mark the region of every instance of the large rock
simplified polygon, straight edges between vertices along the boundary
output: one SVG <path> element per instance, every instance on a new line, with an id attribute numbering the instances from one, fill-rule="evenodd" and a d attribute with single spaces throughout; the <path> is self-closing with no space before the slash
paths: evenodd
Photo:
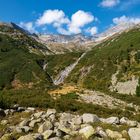
<path id="1" fill-rule="evenodd" d="M 128 140 L 125 138 L 119 138 L 116 140 Z"/>
<path id="2" fill-rule="evenodd" d="M 35 139 L 36 140 L 44 140 L 43 137 L 43 135 L 38 133 L 34 133 L 33 136 Z"/>
<path id="3" fill-rule="evenodd" d="M 42 133 L 44 140 L 48 140 L 48 139 L 53 133 L 53 131 L 51 130 L 47 130 L 43 133 Z"/>
<path id="4" fill-rule="evenodd" d="M 31 134 L 27 134 L 29 135 L 22 136 L 17 140 L 35 140 L 35 139 Z"/>
<path id="5" fill-rule="evenodd" d="M 44 111 L 40 111 L 40 112 L 35 113 L 32 115 L 36 118 L 40 118 L 44 113 Z"/>
<path id="6" fill-rule="evenodd" d="M 70 140 L 71 139 L 70 135 L 66 135 L 62 138 L 65 140 Z"/>
<path id="7" fill-rule="evenodd" d="M 26 108 L 24 107 L 18 107 L 17 112 L 21 112 L 26 110 Z"/>
<path id="8" fill-rule="evenodd" d="M 113 124 L 119 124 L 120 122 L 118 117 L 110 117 L 106 119 L 101 119 L 103 118 L 99 119 L 104 123 Z"/>
<path id="9" fill-rule="evenodd" d="M 7 125 L 8 124 L 8 120 L 2 120 L 1 123 L 1 125 Z"/>
<path id="10" fill-rule="evenodd" d="M 33 130 L 28 126 L 23 126 L 21 127 L 16 127 L 16 132 L 19 133 L 23 133 L 21 132 L 27 133 Z"/>
<path id="11" fill-rule="evenodd" d="M 82 123 L 82 117 L 80 116 L 76 116 L 76 117 L 72 119 L 72 124 L 79 125 L 83 124 Z"/>
<path id="12" fill-rule="evenodd" d="M 95 131 L 93 127 L 91 126 L 87 126 L 79 130 L 79 134 L 83 136 L 87 139 L 95 134 Z"/>
<path id="13" fill-rule="evenodd" d="M 29 120 L 27 119 L 23 120 L 19 125 L 20 127 L 27 126 L 29 124 Z"/>
<path id="14" fill-rule="evenodd" d="M 6 113 L 4 114 L 8 115 L 12 115 L 17 111 L 13 109 L 7 109 L 3 111 Z"/>
<path id="15" fill-rule="evenodd" d="M 97 115 L 92 114 L 88 113 L 86 113 L 82 115 L 83 123 L 92 123 L 100 121 Z"/>
<path id="16" fill-rule="evenodd" d="M 4 134 L 0 139 L 1 140 L 13 140 L 13 136 L 10 134 Z"/>
<path id="17" fill-rule="evenodd" d="M 36 124 L 41 122 L 42 120 L 40 117 L 39 119 L 33 120 L 29 123 L 29 126 L 33 128 Z"/>
<path id="18" fill-rule="evenodd" d="M 129 120 L 127 123 L 128 126 L 133 127 L 137 127 L 138 123 L 137 121 L 133 121 Z"/>
<path id="19" fill-rule="evenodd" d="M 128 124 L 126 123 L 130 120 L 128 118 L 124 117 L 123 116 L 120 120 L 120 124 Z"/>
<path id="20" fill-rule="evenodd" d="M 135 127 L 139 124 L 138 123 L 137 121 L 132 121 L 125 117 L 122 117 L 120 120 L 121 125 L 122 124 L 126 124 L 131 127 Z"/>
<path id="21" fill-rule="evenodd" d="M 28 107 L 26 111 L 29 112 L 34 112 L 36 109 L 32 107 Z"/>
<path id="22" fill-rule="evenodd" d="M 56 128 L 55 127 L 54 132 L 57 137 L 62 137 L 64 133 L 60 130 Z"/>
<path id="23" fill-rule="evenodd" d="M 11 113 L 10 109 L 8 109 L 4 110 L 4 111 L 6 115 L 10 115 Z"/>
<path id="24" fill-rule="evenodd" d="M 55 114 L 51 114 L 47 119 L 53 123 L 56 121 L 56 117 Z"/>
<path id="25" fill-rule="evenodd" d="M 137 127 L 140 128 L 140 124 L 139 121 Z"/>
<path id="26" fill-rule="evenodd" d="M 71 123 L 73 118 L 74 118 L 74 115 L 73 115 L 69 113 L 62 113 L 60 117 L 60 124 L 63 124 L 64 125 L 68 123 Z"/>
<path id="27" fill-rule="evenodd" d="M 140 128 L 130 128 L 128 132 L 129 135 L 131 140 L 140 140 Z"/>
<path id="28" fill-rule="evenodd" d="M 32 130 L 29 126 L 24 126 L 20 128 L 24 131 L 23 132 L 27 133 Z"/>
<path id="29" fill-rule="evenodd" d="M 40 127 L 38 128 L 38 132 L 41 133 L 46 132 L 44 131 L 49 130 L 53 128 L 53 126 L 51 122 L 49 121 L 44 122 L 41 126 L 40 124 Z"/>
<path id="30" fill-rule="evenodd" d="M 106 133 L 103 129 L 102 127 L 97 127 L 96 130 L 96 134 L 100 136 L 102 138 L 107 138 L 107 134 Z"/>
<path id="31" fill-rule="evenodd" d="M 47 140 L 62 140 L 58 137 L 52 137 L 54 138 L 50 138 Z"/>
<path id="32" fill-rule="evenodd" d="M 79 125 L 71 124 L 70 126 L 71 130 L 76 131 L 80 129 L 82 127 Z"/>
<path id="33" fill-rule="evenodd" d="M 48 115 L 46 116 L 49 116 L 53 114 L 56 114 L 56 110 L 54 109 L 48 109 L 46 114 Z"/>
<path id="34" fill-rule="evenodd" d="M 58 131 L 59 130 L 66 134 L 71 134 L 71 130 L 63 125 L 59 125 L 58 127 Z"/>
<path id="35" fill-rule="evenodd" d="M 109 137 L 113 139 L 118 139 L 122 138 L 122 134 L 116 131 L 113 131 L 108 129 L 107 128 L 106 133 L 108 136 Z"/>

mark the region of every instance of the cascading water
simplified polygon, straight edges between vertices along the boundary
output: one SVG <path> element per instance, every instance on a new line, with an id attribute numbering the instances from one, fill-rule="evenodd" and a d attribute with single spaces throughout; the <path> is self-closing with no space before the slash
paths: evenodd
<path id="1" fill-rule="evenodd" d="M 64 82 L 64 80 L 68 77 L 71 72 L 82 58 L 85 56 L 86 52 L 84 53 L 76 60 L 77 61 L 67 67 L 62 71 L 58 74 L 57 78 L 54 80 L 54 84 L 57 85 L 58 85 Z"/>

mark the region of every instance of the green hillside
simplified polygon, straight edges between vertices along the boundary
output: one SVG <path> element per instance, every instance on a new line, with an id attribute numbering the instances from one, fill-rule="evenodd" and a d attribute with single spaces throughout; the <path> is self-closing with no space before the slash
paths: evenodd
<path id="1" fill-rule="evenodd" d="M 63 54 L 57 54 L 45 55 L 44 52 L 47 51 L 51 53 L 44 45 L 39 43 L 32 37 L 21 31 L 17 29 L 12 28 L 8 26 L 0 26 L 0 70 L 1 74 L 0 83 L 0 89 L 6 88 L 10 88 L 31 87 L 35 85 L 51 87 L 49 86 L 52 85 L 52 78 L 54 79 L 58 74 L 68 66 L 72 64 L 81 56 L 82 52 L 74 52 Z M 88 51 L 85 56 L 81 59 L 74 69 L 69 75 L 65 81 L 65 83 L 72 83 L 76 84 L 85 88 L 104 91 L 109 91 L 109 87 L 111 86 L 111 81 L 112 75 L 118 71 L 117 78 L 117 82 L 123 82 L 131 80 L 132 76 L 140 77 L 140 31 L 139 27 L 134 29 L 115 36 L 100 44 L 92 48 L 92 50 Z M 42 66 L 46 64 L 46 68 L 44 71 Z M 139 94 L 139 87 L 137 87 L 137 94 Z"/>
<path id="2" fill-rule="evenodd" d="M 46 59 L 45 59 L 48 64 L 47 65 L 47 69 L 46 69 L 50 75 L 54 78 L 62 71 L 60 70 L 63 70 L 68 66 L 73 63 L 81 56 L 82 52 L 73 52 L 69 53 L 63 54 L 54 55 L 50 55 L 46 56 Z"/>
<path id="3" fill-rule="evenodd" d="M 111 78 L 114 73 L 119 69 L 119 74 L 117 75 L 118 81 L 126 81 L 133 75 L 140 76 L 140 30 L 136 28 L 136 29 L 131 30 L 115 37 L 104 42 L 95 47 L 84 56 L 79 63 L 72 72 L 67 79 L 68 84 L 69 83 L 76 83 L 86 88 L 88 88 L 98 90 L 108 91 L 108 89 L 111 84 Z M 86 74 L 82 78 L 83 73 Z M 88 68 L 90 68 L 90 71 L 88 71 Z"/>
<path id="4" fill-rule="evenodd" d="M 6 35 L 4 35 L 0 34 L 0 75 L 0 89 L 7 88 L 11 88 L 12 86 L 12 82 L 16 81 L 15 82 L 15 86 L 23 87 L 26 86 L 39 84 L 42 82 L 46 82 L 46 85 L 49 86 L 51 85 L 51 81 L 48 77 L 48 74 L 42 70 L 41 66 L 37 63 L 37 62 L 41 60 L 42 56 L 37 55 L 33 53 L 30 53 L 26 46 L 19 44 L 18 46 L 18 42 L 14 40 Z M 17 86 L 16 84 L 17 81 Z"/>
<path id="5" fill-rule="evenodd" d="M 19 104 L 23 106 L 30 106 L 44 108 L 48 107 L 51 108 L 55 108 L 60 111 L 69 111 L 83 113 L 85 112 L 98 114 L 100 116 L 108 116 L 115 115 L 120 117 L 125 116 L 134 119 L 139 120 L 139 112 L 135 116 L 132 112 L 135 108 L 128 106 L 123 112 L 119 106 L 116 108 L 108 108 L 108 107 L 92 103 L 84 102 L 79 102 L 80 94 L 84 94 L 84 88 L 93 90 L 102 91 L 108 95 L 116 99 L 119 99 L 127 104 L 133 103 L 135 105 L 140 105 L 139 101 L 140 97 L 120 94 L 114 94 L 117 92 L 110 92 L 109 88 L 111 85 L 111 81 L 112 75 L 119 71 L 117 75 L 117 82 L 124 82 L 130 80 L 132 76 L 140 77 L 140 33 L 139 29 L 133 29 L 133 30 L 120 34 L 122 35 L 115 36 L 100 44 L 94 47 L 89 51 L 82 58 L 81 56 L 83 52 L 74 52 L 63 54 L 56 54 L 44 55 L 43 50 L 48 52 L 48 48 L 39 43 L 29 36 L 21 32 L 16 30 L 15 32 L 11 33 L 4 31 L 0 32 L 0 108 L 9 108 L 15 104 Z M 53 81 L 59 74 L 63 70 L 78 60 L 78 58 L 81 58 L 78 63 L 66 79 L 64 83 L 57 86 L 54 86 Z M 77 88 L 77 92 L 74 91 L 69 91 L 67 95 L 61 95 L 56 98 L 58 96 L 51 96 L 51 91 L 64 90 L 63 85 L 68 86 L 72 84 Z M 140 93 L 140 88 L 138 85 L 136 92 L 138 96 Z M 19 38 L 14 33 L 20 34 Z M 44 64 L 46 66 L 44 69 Z"/>
<path id="6" fill-rule="evenodd" d="M 5 25 L 0 25 L 0 89 L 14 89 L 27 88 L 32 88 L 36 87 L 41 88 L 43 87 L 48 89 L 52 87 L 53 85 L 52 77 L 53 79 L 59 72 L 72 63 L 82 54 L 77 52 L 73 53 L 63 54 L 57 55 L 51 54 L 51 52 L 47 47 L 42 44 L 38 42 L 32 37 L 31 37 L 27 34 L 21 30 Z M 43 70 L 43 66 L 47 62 L 47 66 L 46 70 Z M 45 52 L 49 53 L 52 55 L 45 55 Z"/>

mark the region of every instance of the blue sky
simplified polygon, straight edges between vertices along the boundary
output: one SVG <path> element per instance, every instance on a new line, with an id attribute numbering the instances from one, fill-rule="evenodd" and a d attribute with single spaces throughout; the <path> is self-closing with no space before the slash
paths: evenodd
<path id="1" fill-rule="evenodd" d="M 120 24 L 122 22 L 133 22 L 140 23 L 140 0 L 1 0 L 0 7 L 0 21 L 9 22 L 13 22 L 32 32 L 54 33 L 69 34 L 74 34 L 81 33 L 93 35 L 97 33 L 105 30 L 112 25 Z"/>

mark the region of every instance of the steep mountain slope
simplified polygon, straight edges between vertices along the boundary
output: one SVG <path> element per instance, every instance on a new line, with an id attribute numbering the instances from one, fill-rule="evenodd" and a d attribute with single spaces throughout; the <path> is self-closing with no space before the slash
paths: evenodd
<path id="1" fill-rule="evenodd" d="M 21 28 L 15 24 L 13 23 L 4 23 L 0 22 L 0 34 L 5 35 L 6 35 L 11 38 L 15 41 L 17 41 L 18 45 L 22 45 L 26 46 L 27 49 L 31 51 L 30 52 L 38 54 L 46 55 L 47 54 L 52 54 L 51 50 L 50 50 L 44 45 L 36 41 L 35 37 L 33 36 L 35 35 L 32 35 L 27 31 Z"/>
<path id="2" fill-rule="evenodd" d="M 9 24 L 4 23 L 0 23 L 0 89 L 4 89 L 11 88 L 17 89 L 24 88 L 45 87 L 47 88 L 52 87 L 53 83 L 53 78 L 62 70 L 66 67 L 74 62 L 79 58 L 82 53 L 75 52 L 66 54 L 56 55 L 51 51 L 44 45 L 39 42 L 37 42 L 33 35 L 24 30 L 13 23 Z"/>
<path id="3" fill-rule="evenodd" d="M 116 92 L 120 93 L 129 94 L 139 94 L 139 77 L 140 75 L 139 70 L 140 34 L 140 30 L 138 25 L 131 27 L 128 31 L 128 28 L 120 33 L 114 35 L 107 39 L 103 42 L 95 46 L 95 42 L 89 47 L 91 48 L 84 51 L 73 51 L 71 52 L 67 51 L 63 54 L 56 54 L 41 43 L 36 41 L 36 37 L 35 37 L 12 23 L 13 24 L 0 24 L 0 41 L 1 53 L 0 58 L 1 66 L 0 68 L 3 73 L 3 78 L 1 78 L 1 88 L 8 87 L 9 85 L 13 87 L 22 87 L 22 82 L 28 83 L 29 88 L 34 83 L 38 84 L 39 83 L 46 80 L 46 76 L 49 83 L 54 83 L 54 85 L 56 81 L 61 81 L 57 85 L 66 83 L 70 84 L 72 83 L 76 84 L 85 88 L 97 90 Z M 6 69 L 11 71 L 3 71 Z"/>
<path id="4" fill-rule="evenodd" d="M 41 62 L 44 56 L 44 53 L 50 52 L 46 47 L 39 43 L 37 41 L 21 30 L 17 29 L 10 24 L 2 24 L 1 22 L 0 27 L 0 89 L 9 88 L 13 87 L 17 89 L 25 87 L 31 88 L 35 85 L 41 85 L 41 83 L 46 83 L 44 84 L 46 87 L 50 87 L 52 85 L 52 81 L 49 75 L 44 71 L 42 67 Z"/>
<path id="5" fill-rule="evenodd" d="M 139 29 L 140 25 L 139 24 L 131 22 L 132 23 L 126 22 L 122 22 L 124 23 L 120 23 L 116 25 L 111 27 L 104 32 L 101 33 L 96 35 L 95 39 L 94 37 L 95 42 L 99 42 L 107 39 L 113 36 L 123 33 L 124 31 L 128 31 L 134 28 L 138 27 Z"/>
<path id="6" fill-rule="evenodd" d="M 125 94 L 125 89 L 124 90 L 120 90 L 120 88 L 125 87 L 123 88 L 130 88 L 130 85 L 133 84 L 133 80 L 136 81 L 134 86 L 135 90 L 138 85 L 138 81 L 140 74 L 139 54 L 140 50 L 140 30 L 139 28 L 135 28 L 127 32 L 125 32 L 120 35 L 119 35 L 100 44 L 95 47 L 84 56 L 72 72 L 67 79 L 67 82 L 71 82 L 76 83 L 86 88 L 89 88 L 99 90 L 107 91 L 110 90 L 111 86 L 116 86 L 118 87 L 113 89 L 118 92 L 123 91 Z M 117 71 L 115 85 L 112 85 L 112 78 Z M 126 92 L 128 95 L 130 90 L 130 94 L 132 94 L 131 89 Z M 130 82 L 127 86 L 127 83 L 126 84 L 124 83 L 130 81 Z"/>

